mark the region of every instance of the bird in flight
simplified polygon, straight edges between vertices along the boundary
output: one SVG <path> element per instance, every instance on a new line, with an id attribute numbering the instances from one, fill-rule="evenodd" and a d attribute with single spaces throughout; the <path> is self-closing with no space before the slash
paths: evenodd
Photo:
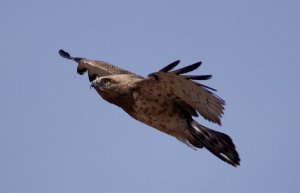
<path id="1" fill-rule="evenodd" d="M 231 138 L 225 134 L 208 128 L 196 122 L 193 118 L 201 115 L 205 119 L 216 124 L 221 125 L 221 119 L 224 109 L 225 101 L 213 93 L 214 89 L 195 81 L 198 80 L 207 80 L 211 78 L 211 75 L 187 75 L 186 73 L 193 71 L 201 65 L 201 61 L 179 69 L 173 70 L 179 63 L 179 60 L 168 65 L 156 72 L 149 74 L 146 78 L 105 62 L 70 56 L 71 55 L 63 50 L 59 50 L 60 56 L 74 61 L 78 63 L 77 72 L 81 75 L 87 72 L 91 85 L 103 99 L 122 108 L 126 112 L 133 118 L 160 131 L 172 136 L 194 149 L 201 148 L 205 148 L 219 158 L 235 167 L 240 164 L 240 160 L 239 155 Z"/>

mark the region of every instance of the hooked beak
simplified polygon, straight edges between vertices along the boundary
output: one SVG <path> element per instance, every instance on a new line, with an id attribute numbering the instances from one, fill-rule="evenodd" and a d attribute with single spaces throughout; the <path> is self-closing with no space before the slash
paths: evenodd
<path id="1" fill-rule="evenodd" d="M 98 85 L 97 84 L 96 80 L 92 81 L 92 82 L 90 86 L 90 90 L 93 86 L 94 89 L 96 89 Z"/>

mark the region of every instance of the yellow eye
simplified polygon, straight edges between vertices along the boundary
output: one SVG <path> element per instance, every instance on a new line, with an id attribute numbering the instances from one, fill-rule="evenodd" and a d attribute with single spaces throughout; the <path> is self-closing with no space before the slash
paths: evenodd
<path id="1" fill-rule="evenodd" d="M 109 85 L 111 82 L 112 81 L 108 79 L 104 79 L 103 82 L 105 85 Z"/>

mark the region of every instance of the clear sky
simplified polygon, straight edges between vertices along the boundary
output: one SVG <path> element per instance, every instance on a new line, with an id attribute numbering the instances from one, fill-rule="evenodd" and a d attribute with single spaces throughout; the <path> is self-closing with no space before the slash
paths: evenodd
<path id="1" fill-rule="evenodd" d="M 32 1 L 3 0 L 0 7 L 0 54 L 1 58 L 0 93 L 0 193 L 94 193 L 98 192 L 151 193 L 155 192 L 168 193 L 211 193 L 215 192 L 230 193 L 286 192 L 293 193 L 300 192 L 300 139 L 300 86 L 300 0 L 281 1 L 277 0 L 221 1 L 201 0 L 179 1 L 170 0 L 86 1 Z M 182 61 L 181 66 L 202 60 L 203 64 L 197 74 L 212 74 L 214 78 L 204 83 L 218 90 L 217 94 L 226 100 L 226 109 L 222 127 L 208 123 L 201 118 L 196 120 L 213 129 L 227 133 L 233 138 L 241 157 L 241 167 L 235 168 L 221 161 L 206 150 L 195 151 L 173 138 L 134 120 L 119 108 L 108 103 L 101 99 L 94 90 L 90 90 L 87 76 L 79 76 L 76 72 L 76 64 L 59 57 L 58 51 L 61 47 L 73 55 L 106 61 L 144 76 L 177 59 Z"/>

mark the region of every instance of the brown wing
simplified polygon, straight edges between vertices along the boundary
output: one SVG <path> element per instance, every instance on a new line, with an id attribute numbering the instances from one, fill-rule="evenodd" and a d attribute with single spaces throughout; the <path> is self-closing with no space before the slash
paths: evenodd
<path id="1" fill-rule="evenodd" d="M 135 74 L 123 69 L 122 69 L 118 67 L 102 61 L 91 60 L 83 58 L 75 57 L 70 56 L 70 54 L 61 49 L 60 51 L 59 49 L 59 54 L 64 58 L 72 60 L 78 63 L 77 72 L 81 75 L 85 73 L 87 70 L 89 79 L 91 82 L 98 77 L 107 76 L 107 75 L 126 74 Z"/>
<path id="2" fill-rule="evenodd" d="M 212 77 L 209 75 L 201 75 L 197 76 L 189 75 L 180 75 L 194 70 L 200 66 L 202 62 L 196 63 L 191 65 L 174 71 L 169 71 L 173 68 L 180 62 L 177 61 L 165 67 L 158 72 L 150 74 L 147 78 L 141 81 L 137 86 L 143 87 L 144 86 L 149 86 L 157 89 L 159 87 L 161 94 L 166 96 L 173 100 L 177 98 L 177 102 L 181 100 L 183 101 L 179 107 L 186 109 L 187 112 L 190 112 L 190 115 L 195 116 L 194 110 L 195 111 L 202 115 L 206 119 L 217 124 L 221 125 L 221 121 L 220 119 L 223 113 L 225 101 L 210 91 L 214 89 L 193 81 L 191 80 L 206 80 Z"/>

